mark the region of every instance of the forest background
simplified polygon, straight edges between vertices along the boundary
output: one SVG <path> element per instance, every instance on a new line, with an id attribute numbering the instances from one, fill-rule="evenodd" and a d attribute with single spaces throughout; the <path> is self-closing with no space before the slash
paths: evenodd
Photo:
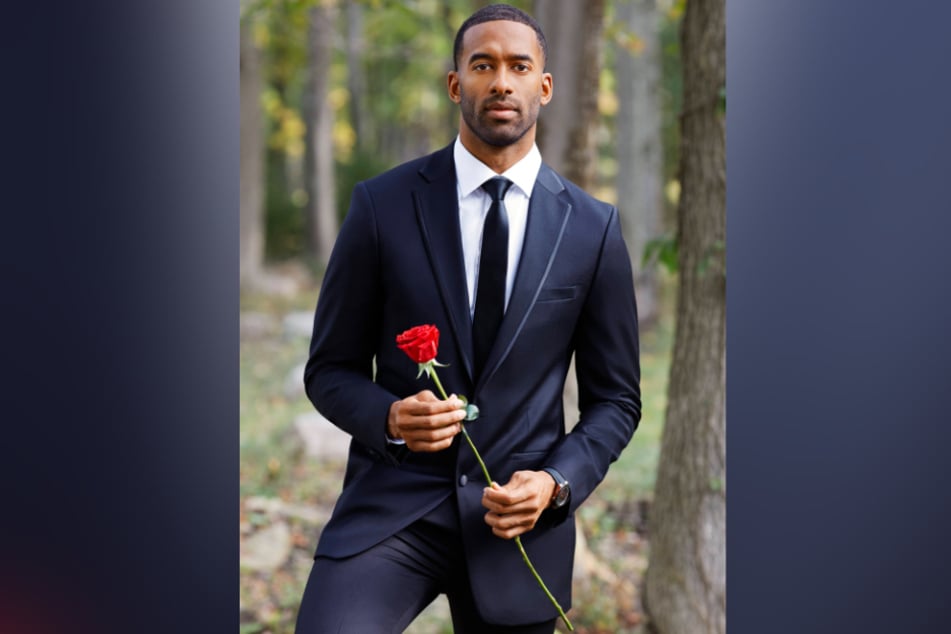
<path id="1" fill-rule="evenodd" d="M 597 197 L 617 205 L 635 273 L 641 332 L 643 417 L 632 442 L 578 514 L 574 606 L 569 615 L 579 632 L 721 632 L 725 630 L 725 480 L 724 459 L 725 221 L 723 0 L 512 0 L 542 23 L 551 53 L 547 69 L 554 77 L 554 100 L 539 119 L 538 145 L 546 162 Z M 484 2 L 469 0 L 250 0 L 241 4 L 241 295 L 240 430 L 241 633 L 290 633 L 319 533 L 339 492 L 349 438 L 315 412 L 303 392 L 302 375 L 321 275 L 355 183 L 446 145 L 457 135 L 458 112 L 445 93 L 455 29 Z M 407 630 L 418 634 L 452 632 L 445 601 L 437 601 Z M 570 424 L 577 408 L 571 380 L 564 395 Z"/>

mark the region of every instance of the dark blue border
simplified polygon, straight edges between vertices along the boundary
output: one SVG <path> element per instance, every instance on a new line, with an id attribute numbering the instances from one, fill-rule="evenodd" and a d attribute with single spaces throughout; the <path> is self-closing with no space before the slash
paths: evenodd
<path id="1" fill-rule="evenodd" d="M 729 0 L 728 10 L 728 620 L 730 633 L 934 632 L 948 622 L 951 506 L 947 501 L 951 398 L 951 247 L 951 204 L 948 197 L 951 95 L 949 77 L 951 5 L 925 2 Z"/>
<path id="2" fill-rule="evenodd" d="M 0 549 L 0 630 L 40 632 L 235 632 L 238 626 L 238 2 L 167 0 L 158 3 L 82 2 L 60 7 L 20 7 L 5 16 L 12 76 L 3 97 L 9 144 L 5 144 L 4 226 L 0 231 L 0 273 L 3 277 L 3 435 L 0 474 L 4 487 Z"/>

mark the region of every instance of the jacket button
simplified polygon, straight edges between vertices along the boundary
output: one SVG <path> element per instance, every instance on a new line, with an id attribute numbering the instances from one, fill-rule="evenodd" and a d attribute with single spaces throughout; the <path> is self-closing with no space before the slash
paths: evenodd
<path id="1" fill-rule="evenodd" d="M 467 475 L 464 474 L 460 476 L 459 483 L 460 487 L 465 487 L 468 481 Z"/>

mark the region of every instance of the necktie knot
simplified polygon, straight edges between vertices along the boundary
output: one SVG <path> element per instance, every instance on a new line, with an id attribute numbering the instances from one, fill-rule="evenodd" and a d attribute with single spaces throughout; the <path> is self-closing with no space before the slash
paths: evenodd
<path id="1" fill-rule="evenodd" d="M 495 202 L 502 202 L 507 191 L 513 183 L 510 179 L 499 176 L 490 179 L 483 183 L 481 187 L 491 198 Z"/>

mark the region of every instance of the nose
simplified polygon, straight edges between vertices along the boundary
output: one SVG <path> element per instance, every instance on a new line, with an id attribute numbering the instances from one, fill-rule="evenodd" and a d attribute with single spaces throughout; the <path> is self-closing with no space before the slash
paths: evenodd
<path id="1" fill-rule="evenodd" d="M 495 74 L 491 87 L 492 93 L 507 94 L 512 94 L 512 87 L 509 80 L 508 70 L 502 65 Z"/>

